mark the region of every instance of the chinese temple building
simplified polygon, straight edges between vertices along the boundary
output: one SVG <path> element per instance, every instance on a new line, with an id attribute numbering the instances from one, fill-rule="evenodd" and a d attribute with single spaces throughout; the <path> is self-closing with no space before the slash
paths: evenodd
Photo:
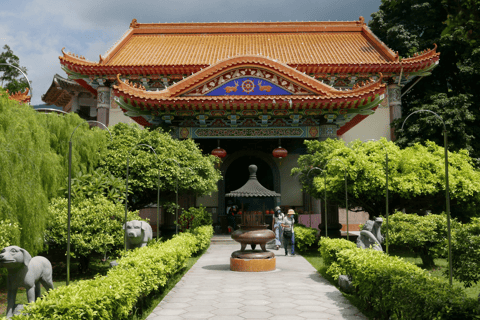
<path id="1" fill-rule="evenodd" d="M 414 80 L 429 74 L 440 60 L 436 48 L 402 59 L 375 36 L 360 17 L 358 21 L 334 22 L 192 23 L 143 24 L 133 20 L 128 30 L 114 46 L 95 63 L 63 50 L 60 62 L 69 79 L 60 84 L 60 79 L 51 87 L 76 88 L 71 96 L 77 97 L 76 107 L 89 107 L 89 115 L 108 125 L 120 122 L 134 121 L 143 126 L 159 126 L 172 128 L 173 135 L 180 139 L 194 139 L 204 151 L 222 157 L 221 169 L 224 179 L 219 182 L 218 194 L 192 199 L 196 205 L 203 204 L 216 215 L 225 212 L 225 194 L 242 187 L 249 165 L 256 164 L 262 174 L 257 177 L 263 186 L 282 195 L 276 203 L 309 211 L 309 196 L 302 193 L 299 182 L 289 174 L 300 155 L 305 152 L 303 141 L 309 139 L 341 138 L 347 142 L 358 138 L 363 139 L 393 138 L 390 123 L 401 116 L 401 87 Z"/>
<path id="2" fill-rule="evenodd" d="M 28 95 L 29 91 L 29 88 L 26 88 L 24 93 L 20 91 L 15 93 L 10 93 L 8 90 L 8 88 L 6 91 L 10 100 L 12 100 L 16 101 L 20 103 L 30 103 L 31 99 L 31 96 Z"/>

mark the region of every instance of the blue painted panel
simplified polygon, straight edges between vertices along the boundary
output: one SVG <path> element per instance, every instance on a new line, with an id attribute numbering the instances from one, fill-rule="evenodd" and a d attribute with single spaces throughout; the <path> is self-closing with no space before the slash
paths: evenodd
<path id="1" fill-rule="evenodd" d="M 264 79 L 253 77 L 243 77 L 241 78 L 233 79 L 219 87 L 206 94 L 208 96 L 251 95 L 292 95 L 292 93 Z M 261 85 L 258 83 L 261 82 Z"/>

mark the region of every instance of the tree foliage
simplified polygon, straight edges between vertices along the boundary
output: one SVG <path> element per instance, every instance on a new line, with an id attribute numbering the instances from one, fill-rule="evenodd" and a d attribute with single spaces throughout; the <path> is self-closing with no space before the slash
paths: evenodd
<path id="1" fill-rule="evenodd" d="M 71 197 L 75 199 L 81 199 L 92 198 L 98 195 L 104 195 L 109 201 L 116 202 L 123 202 L 125 198 L 125 193 L 126 185 L 124 180 L 114 176 L 110 173 L 103 170 L 103 168 L 97 168 L 96 170 L 90 173 L 82 173 L 80 170 L 73 179 L 72 177 L 71 186 Z M 60 188 L 65 196 L 68 197 L 68 184 Z"/>
<path id="2" fill-rule="evenodd" d="M 458 280 L 464 283 L 467 288 L 480 281 L 480 218 L 474 218 L 469 224 L 465 224 L 455 232 L 455 235 L 452 239 L 452 258 L 453 276 Z"/>
<path id="3" fill-rule="evenodd" d="M 401 212 L 397 212 L 389 217 L 389 225 L 388 229 L 389 241 L 389 245 L 396 245 L 399 247 L 408 249 L 413 253 L 421 258 L 424 268 L 430 268 L 434 266 L 434 258 L 447 257 L 447 218 L 445 214 L 438 215 L 436 214 L 431 214 L 424 216 L 419 216 L 416 214 L 406 214 Z M 452 229 L 458 229 L 461 225 L 453 219 L 451 226 Z"/>
<path id="4" fill-rule="evenodd" d="M 60 186 L 67 183 L 68 147 L 68 142 L 75 127 L 85 122 L 75 114 L 67 115 L 46 114 L 38 113 L 29 106 L 9 100 L 4 90 L 0 88 L 0 156 L 0 220 L 9 220 L 13 223 L 18 223 L 21 229 L 20 239 L 15 244 L 21 246 L 34 255 L 42 249 L 44 232 L 48 216 L 48 201 L 58 195 Z M 105 143 L 105 133 L 97 129 L 90 130 L 87 124 L 79 126 L 73 138 L 72 172 L 90 172 L 95 166 L 99 158 L 99 151 Z"/>
<path id="5" fill-rule="evenodd" d="M 318 199 L 324 199 L 325 186 L 323 173 L 310 168 L 316 167 L 323 169 L 326 163 L 327 201 L 334 201 L 345 205 L 345 167 L 347 172 L 347 187 L 350 208 L 367 211 L 371 217 L 385 214 L 386 204 L 385 198 L 386 192 L 385 149 L 388 150 L 389 163 L 388 167 L 389 183 L 389 213 L 393 213 L 395 209 L 405 209 L 409 212 L 417 212 L 424 213 L 428 210 L 438 214 L 445 210 L 445 188 L 444 149 L 429 141 L 424 145 L 418 144 L 402 149 L 394 143 L 383 139 L 378 142 L 363 142 L 356 140 L 347 147 L 342 140 L 310 141 L 305 142 L 308 154 L 300 156 L 298 163 L 299 167 L 292 170 L 293 174 L 301 173 L 302 188 Z M 452 215 L 466 222 L 470 216 L 478 215 L 475 207 L 479 204 L 480 188 L 480 172 L 473 167 L 473 162 L 465 149 L 457 152 L 449 152 L 449 180 Z"/>
<path id="6" fill-rule="evenodd" d="M 373 14 L 369 26 L 375 34 L 391 48 L 399 51 L 400 57 L 406 57 L 423 50 L 433 48 L 436 43 L 440 54 L 440 62 L 431 75 L 422 79 L 402 98 L 402 118 L 395 122 L 397 141 L 401 146 L 412 145 L 417 142 L 423 142 L 430 140 L 443 145 L 442 124 L 436 117 L 428 113 L 420 113 L 410 118 L 403 130 L 399 130 L 406 116 L 415 110 L 428 109 L 439 114 L 443 119 L 449 133 L 449 150 L 467 149 L 475 159 L 480 157 L 480 129 L 477 124 L 480 119 L 480 112 L 478 108 L 480 97 L 478 90 L 480 83 L 480 27 L 480 0 L 382 0 L 379 11 Z M 411 81 L 402 91 L 405 92 L 415 81 Z"/>
<path id="7" fill-rule="evenodd" d="M 100 253 L 104 254 L 111 253 L 115 250 L 121 249 L 124 243 L 124 231 L 123 227 L 125 216 L 125 211 L 124 206 L 120 203 L 114 203 L 110 201 L 102 195 L 100 195 L 90 198 L 77 199 L 72 203 L 71 214 L 71 255 L 75 258 L 80 258 L 80 271 L 85 272 L 88 267 L 90 257 L 95 253 Z M 49 245 L 64 248 L 66 247 L 67 237 L 68 201 L 64 198 L 57 198 L 52 200 L 49 210 L 50 219 L 45 237 Z M 127 221 L 134 220 L 142 220 L 137 212 L 128 212 Z"/>
<path id="8" fill-rule="evenodd" d="M 101 167 L 115 176 L 126 180 L 127 158 L 129 162 L 128 188 L 133 194 L 129 202 L 132 208 L 139 209 L 151 203 L 156 201 L 158 181 L 160 179 L 160 190 L 165 191 L 175 191 L 178 182 L 179 192 L 190 192 L 200 195 L 205 195 L 217 190 L 217 181 L 221 178 L 221 174 L 213 165 L 218 161 L 213 155 L 204 156 L 193 140 L 175 140 L 168 134 L 160 130 L 141 129 L 136 125 L 129 125 L 120 123 L 110 128 L 114 140 L 108 145 L 108 149 L 100 162 Z M 155 150 L 156 155 L 147 146 L 139 146 L 139 144 L 148 144 Z"/>
<path id="9" fill-rule="evenodd" d="M 28 82 L 18 69 L 10 66 L 0 65 L 0 72 L 1 73 L 0 80 L 0 86 L 4 88 L 4 89 L 8 89 L 10 93 L 15 93 L 19 91 L 24 91 L 28 86 Z M 21 67 L 19 58 L 16 56 L 8 45 L 4 45 L 3 49 L 6 50 L 0 54 L 0 63 L 7 63 L 15 66 L 19 68 L 27 75 L 27 70 L 25 67 Z"/>

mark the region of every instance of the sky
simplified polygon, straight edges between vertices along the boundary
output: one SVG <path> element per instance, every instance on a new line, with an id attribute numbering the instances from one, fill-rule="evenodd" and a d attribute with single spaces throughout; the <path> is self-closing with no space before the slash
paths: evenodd
<path id="1" fill-rule="evenodd" d="M 209 0 L 114 0 L 1 0 L 0 13 L 0 52 L 4 52 L 3 48 L 6 43 L 20 59 L 20 65 L 27 68 L 27 77 L 31 81 L 33 105 L 43 104 L 41 97 L 49 88 L 56 73 L 67 78 L 66 73 L 62 70 L 58 57 L 62 55 L 61 50 L 65 46 L 65 51 L 85 56 L 88 60 L 99 62 L 99 54 L 104 55 L 128 29 L 133 17 L 140 23 L 208 22 L 312 21 L 355 21 L 362 15 L 368 24 L 371 14 L 379 10 L 381 0 Z"/>

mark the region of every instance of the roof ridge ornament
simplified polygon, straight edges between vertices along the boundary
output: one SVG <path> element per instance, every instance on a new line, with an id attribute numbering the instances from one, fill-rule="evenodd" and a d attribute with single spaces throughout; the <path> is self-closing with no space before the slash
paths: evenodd
<path id="1" fill-rule="evenodd" d="M 132 22 L 130 24 L 130 28 L 139 28 L 139 22 L 138 24 L 137 19 L 132 19 Z"/>

